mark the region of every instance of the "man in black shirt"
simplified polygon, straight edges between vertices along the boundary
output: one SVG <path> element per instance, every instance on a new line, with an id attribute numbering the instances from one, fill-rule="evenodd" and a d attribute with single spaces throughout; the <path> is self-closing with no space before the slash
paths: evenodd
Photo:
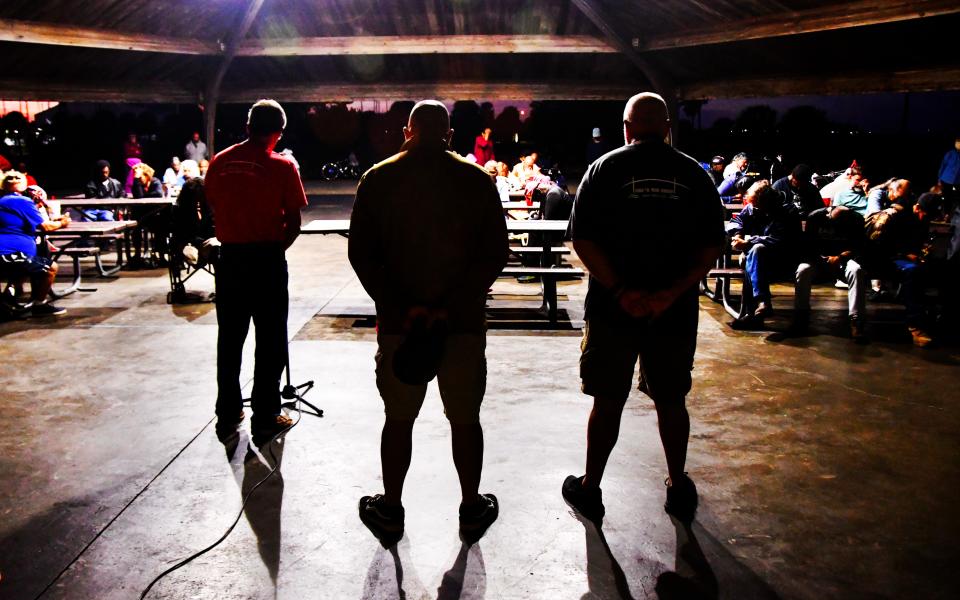
<path id="1" fill-rule="evenodd" d="M 563 495 L 582 515 L 599 521 L 604 514 L 600 485 L 607 460 L 617 440 L 622 411 L 629 394 L 635 365 L 640 361 L 639 389 L 654 399 L 669 474 L 665 510 L 681 519 L 692 519 L 697 503 L 696 487 L 684 471 L 690 426 L 684 399 L 690 388 L 698 322 L 698 283 L 718 257 L 724 238 L 722 205 L 711 180 L 696 161 L 663 143 L 669 129 L 668 111 L 661 96 L 645 92 L 629 99 L 624 112 L 625 146 L 603 156 L 590 166 L 579 187 L 569 225 L 575 250 L 590 272 L 581 360 L 582 391 L 595 398 L 587 430 L 588 443 L 585 476 L 569 476 L 563 484 Z"/>
<path id="2" fill-rule="evenodd" d="M 806 222 L 804 251 L 805 255 L 797 268 L 795 288 L 796 308 L 792 330 L 801 334 L 809 325 L 811 285 L 816 274 L 829 274 L 832 280 L 839 279 L 848 284 L 848 311 L 851 336 L 856 341 L 864 341 L 865 293 L 868 282 L 861 265 L 865 240 L 864 219 L 855 211 L 842 207 L 823 207 L 810 213 Z"/>
<path id="3" fill-rule="evenodd" d="M 775 181 L 772 187 L 784 196 L 787 206 L 796 212 L 802 218 L 806 218 L 811 211 L 825 208 L 818 189 L 811 183 L 812 172 L 809 166 L 799 163 L 788 176 Z"/>

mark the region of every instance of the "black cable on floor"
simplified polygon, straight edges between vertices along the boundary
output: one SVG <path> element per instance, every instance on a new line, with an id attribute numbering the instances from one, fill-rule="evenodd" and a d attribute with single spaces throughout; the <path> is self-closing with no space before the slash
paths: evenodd
<path id="1" fill-rule="evenodd" d="M 121 509 L 81 550 L 34 599 L 39 600 L 79 559 L 125 511 L 141 496 L 145 493 L 150 486 L 172 465 L 175 460 L 180 457 L 194 441 L 206 430 L 216 417 L 209 420 L 198 433 L 185 444 L 143 488 L 130 500 Z"/>
<path id="2" fill-rule="evenodd" d="M 147 585 L 139 596 L 140 600 L 144 600 L 155 584 L 169 574 L 181 568 L 220 545 L 232 532 L 242 517 L 246 504 L 257 489 L 279 470 L 280 464 L 273 451 L 273 442 L 278 436 L 287 434 L 299 423 L 302 417 L 302 412 L 297 408 L 297 419 L 291 426 L 275 436 L 268 442 L 270 455 L 274 463 L 273 468 L 258 482 L 254 485 L 244 497 L 237 515 L 232 523 L 218 540 L 175 564 L 158 575 Z"/>

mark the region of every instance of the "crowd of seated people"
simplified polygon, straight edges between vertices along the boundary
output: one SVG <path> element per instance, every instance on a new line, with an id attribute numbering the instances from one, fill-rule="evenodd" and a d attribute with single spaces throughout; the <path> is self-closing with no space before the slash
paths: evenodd
<path id="1" fill-rule="evenodd" d="M 773 183 L 752 176 L 746 156 L 739 153 L 730 163 L 722 180 L 718 175 L 722 157 L 703 166 L 718 183 L 718 191 L 725 202 L 738 199 L 745 205 L 727 224 L 731 253 L 740 254 L 744 273 L 743 297 L 745 317 L 731 323 L 737 329 L 763 329 L 764 319 L 773 312 L 770 283 L 786 279 L 794 283 L 794 308 L 788 332 L 801 334 L 809 329 L 811 285 L 817 277 L 847 289 L 849 329 L 852 339 L 865 341 L 866 300 L 897 300 L 904 305 L 906 325 L 916 346 L 928 346 L 938 332 L 956 335 L 958 285 L 960 258 L 960 202 L 948 193 L 942 181 L 935 189 L 915 197 L 909 180 L 894 177 L 872 188 L 856 162 L 817 189 L 815 176 L 807 165 L 797 165 L 788 176 Z M 941 239 L 938 246 L 931 222 L 953 221 L 953 240 Z"/>

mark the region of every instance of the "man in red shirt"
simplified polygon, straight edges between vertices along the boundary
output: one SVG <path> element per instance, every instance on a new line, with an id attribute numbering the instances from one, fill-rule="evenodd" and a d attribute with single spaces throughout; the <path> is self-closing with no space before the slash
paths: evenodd
<path id="1" fill-rule="evenodd" d="M 244 417 L 239 379 L 243 344 L 252 318 L 256 331 L 254 383 L 251 397 L 253 443 L 259 445 L 267 443 L 293 423 L 280 410 L 280 380 L 287 354 L 286 326 L 288 307 L 286 251 L 299 234 L 301 222 L 300 211 L 307 203 L 300 177 L 293 163 L 274 151 L 286 125 L 286 115 L 278 103 L 272 100 L 259 100 L 248 112 L 248 139 L 217 154 L 211 162 L 205 181 L 207 198 L 214 213 L 216 236 L 222 245 L 216 272 L 217 318 L 219 327 L 217 349 L 218 395 L 216 407 L 218 436 L 223 440 L 231 437 Z"/>

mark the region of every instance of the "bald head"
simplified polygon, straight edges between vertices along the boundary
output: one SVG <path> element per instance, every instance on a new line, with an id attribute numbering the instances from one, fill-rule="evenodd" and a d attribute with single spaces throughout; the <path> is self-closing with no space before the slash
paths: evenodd
<path id="1" fill-rule="evenodd" d="M 660 95 L 649 92 L 643 92 L 632 97 L 627 101 L 624 111 L 624 130 L 625 140 L 628 144 L 634 141 L 649 138 L 665 139 L 669 131 L 670 122 L 668 110 L 665 102 Z"/>
<path id="2" fill-rule="evenodd" d="M 404 131 L 405 138 L 413 145 L 424 145 L 442 144 L 446 148 L 452 133 L 450 126 L 450 117 L 446 107 L 441 102 L 434 100 L 424 100 L 417 103 L 413 108 L 409 116 L 408 124 Z"/>

